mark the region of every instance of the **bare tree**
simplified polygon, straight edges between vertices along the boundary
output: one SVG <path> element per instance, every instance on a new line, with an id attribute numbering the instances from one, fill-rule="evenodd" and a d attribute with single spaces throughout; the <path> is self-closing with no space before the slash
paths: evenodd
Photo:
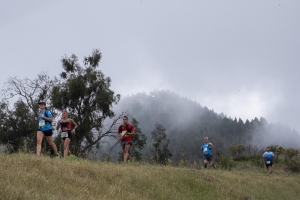
<path id="1" fill-rule="evenodd" d="M 19 79 L 16 77 L 11 77 L 9 78 L 1 92 L 2 96 L 2 101 L 7 102 L 14 99 L 14 98 L 18 98 L 25 102 L 26 102 L 30 109 L 34 112 L 36 111 L 38 107 L 37 103 L 42 100 L 47 102 L 50 103 L 50 96 L 52 88 L 55 85 L 56 79 L 52 80 L 47 74 L 46 72 L 39 73 L 37 78 L 32 80 L 28 78 L 23 79 Z"/>

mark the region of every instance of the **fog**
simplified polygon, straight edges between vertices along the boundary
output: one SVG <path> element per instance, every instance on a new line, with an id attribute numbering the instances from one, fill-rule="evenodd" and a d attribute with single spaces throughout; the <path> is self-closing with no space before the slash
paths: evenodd
<path id="1" fill-rule="evenodd" d="M 28 2 L 20 1 L 0 1 L 0 63 L 1 71 L 0 78 L 2 86 L 10 76 L 34 78 L 42 71 L 46 71 L 52 76 L 58 76 L 62 69 L 60 59 L 65 55 L 76 54 L 80 59 L 90 54 L 96 47 L 104 54 L 99 68 L 112 79 L 112 89 L 123 97 L 140 92 L 148 92 L 165 89 L 173 91 L 219 113 L 223 112 L 227 116 L 240 118 L 244 120 L 263 117 L 270 123 L 279 123 L 300 132 L 299 114 L 300 110 L 299 78 L 300 26 L 300 1 L 259 0 L 247 1 L 230 0 L 221 2 L 192 0 L 187 2 L 176 0 L 160 1 L 156 0 L 130 1 L 59 1 L 43 2 L 35 0 Z M 278 130 L 275 138 L 281 138 L 284 134 Z"/>

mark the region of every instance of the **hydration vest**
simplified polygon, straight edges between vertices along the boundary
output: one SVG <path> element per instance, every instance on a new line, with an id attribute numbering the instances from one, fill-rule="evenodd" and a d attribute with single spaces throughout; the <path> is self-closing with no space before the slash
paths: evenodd
<path id="1" fill-rule="evenodd" d="M 46 108 L 45 107 L 44 116 L 48 118 L 49 117 L 47 113 L 48 112 L 46 111 L 51 112 Z M 46 120 L 45 121 L 45 122 L 51 124 L 51 122 Z"/>
<path id="2" fill-rule="evenodd" d="M 127 132 L 131 133 L 129 132 L 132 130 L 129 128 L 129 124 L 126 124 L 126 128 Z M 122 131 L 122 129 L 123 125 L 120 125 L 118 129 L 118 133 L 121 133 Z"/>

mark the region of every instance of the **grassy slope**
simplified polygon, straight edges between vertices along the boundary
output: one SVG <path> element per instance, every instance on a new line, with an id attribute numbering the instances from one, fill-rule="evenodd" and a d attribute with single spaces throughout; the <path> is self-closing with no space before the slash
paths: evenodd
<path id="1" fill-rule="evenodd" d="M 256 199 L 299 199 L 300 193 L 299 187 L 300 183 L 300 174 L 291 174 L 275 168 L 275 173 L 269 176 L 264 169 L 250 167 L 246 164 L 238 168 L 231 171 L 211 170 L 196 170 L 184 168 L 167 167 L 133 163 L 125 164 L 94 162 L 83 160 L 79 160 L 51 159 L 47 157 L 39 157 L 32 155 L 16 154 L 12 155 L 0 154 L 0 199 L 121 199 L 202 199 L 241 199 L 245 200 Z"/>

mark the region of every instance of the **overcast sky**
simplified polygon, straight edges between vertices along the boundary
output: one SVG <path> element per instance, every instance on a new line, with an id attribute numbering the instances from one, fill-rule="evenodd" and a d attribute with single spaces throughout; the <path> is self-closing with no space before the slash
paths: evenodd
<path id="1" fill-rule="evenodd" d="M 112 79 L 112 89 L 123 96 L 134 94 L 138 92 L 147 92 L 164 89 L 174 91 L 180 95 L 196 101 L 218 113 L 222 112 L 228 116 L 240 118 L 244 120 L 256 117 L 265 117 L 269 123 L 281 122 L 300 132 L 300 95 L 299 91 L 300 77 L 300 0 L 253 0 L 249 1 L 231 0 L 216 1 L 200 0 L 110 0 L 104 1 L 92 0 L 44 1 L 36 0 L 26 1 L 0 1 L 0 65 L 1 69 L 0 80 L 1 86 L 11 76 L 16 76 L 21 79 L 26 78 L 36 78 L 38 73 L 47 70 L 50 76 L 58 76 L 62 69 L 60 61 L 63 55 L 76 54 L 81 60 L 96 48 L 101 50 L 103 57 L 99 68 Z"/>

